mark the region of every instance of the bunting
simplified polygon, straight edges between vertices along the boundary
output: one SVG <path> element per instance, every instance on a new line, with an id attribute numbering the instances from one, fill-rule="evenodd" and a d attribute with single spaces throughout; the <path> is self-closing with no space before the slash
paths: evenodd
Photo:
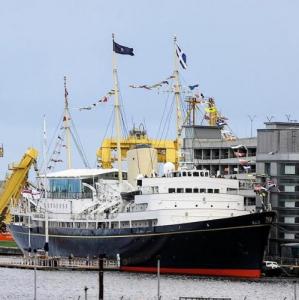
<path id="1" fill-rule="evenodd" d="M 129 87 L 134 88 L 141 88 L 145 89 L 150 90 L 158 88 L 160 88 L 165 85 L 169 85 L 169 80 L 173 79 L 176 77 L 172 75 L 173 76 L 170 76 L 164 80 L 161 81 L 157 83 L 150 85 L 146 84 L 138 85 L 131 84 L 133 85 L 129 85 Z"/>
<path id="2" fill-rule="evenodd" d="M 79 111 L 87 110 L 91 110 L 98 105 L 102 103 L 104 103 L 108 102 L 109 98 L 115 93 L 114 89 L 111 89 L 106 95 L 102 97 L 96 102 L 91 104 L 92 105 L 81 107 L 80 106 Z"/>

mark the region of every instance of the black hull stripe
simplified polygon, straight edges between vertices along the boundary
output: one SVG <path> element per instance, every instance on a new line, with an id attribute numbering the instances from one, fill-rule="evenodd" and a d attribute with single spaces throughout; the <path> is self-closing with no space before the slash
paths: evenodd
<path id="1" fill-rule="evenodd" d="M 234 227 L 230 227 L 211 229 L 203 229 L 184 231 L 167 232 L 163 233 L 147 233 L 141 234 L 119 235 L 110 235 L 104 236 L 98 235 L 94 236 L 84 235 L 76 236 L 78 235 L 71 236 L 73 235 L 60 235 L 54 234 L 56 235 L 49 234 L 49 237 L 62 238 L 69 238 L 90 239 L 103 239 L 124 238 L 146 237 L 153 236 L 157 236 L 174 235 L 185 234 L 201 232 L 220 231 L 229 230 L 233 230 L 245 228 L 246 228 L 268 227 L 272 225 L 270 224 L 261 224 L 261 225 L 239 226 Z M 28 232 L 24 232 L 14 231 L 13 229 L 13 234 L 29 235 L 28 234 Z M 45 236 L 45 234 L 41 234 L 29 232 L 31 236 Z M 17 226 L 19 225 L 14 225 Z"/>

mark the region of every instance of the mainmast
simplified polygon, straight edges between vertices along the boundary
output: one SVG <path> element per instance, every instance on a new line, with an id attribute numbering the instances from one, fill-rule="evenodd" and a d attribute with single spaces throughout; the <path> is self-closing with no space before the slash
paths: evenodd
<path id="1" fill-rule="evenodd" d="M 118 173 L 119 183 L 122 183 L 122 171 L 121 150 L 121 145 L 120 140 L 121 136 L 120 117 L 119 93 L 118 83 L 117 72 L 116 55 L 115 51 L 111 51 L 113 52 L 112 62 L 113 70 L 114 91 L 114 103 L 115 123 L 115 127 L 117 146 L 117 153 L 118 169 Z M 112 34 L 113 44 L 114 46 L 114 34 Z"/>
<path id="2" fill-rule="evenodd" d="M 66 76 L 64 76 L 64 82 L 65 96 L 64 100 L 65 104 L 64 109 L 64 115 L 63 119 L 65 132 L 66 140 L 66 146 L 67 164 L 67 168 L 70 169 L 72 168 L 72 162 L 71 143 L 71 135 L 69 122 L 70 120 L 69 107 L 68 98 L 68 94 L 66 82 Z"/>
<path id="3" fill-rule="evenodd" d="M 176 40 L 177 42 L 176 36 L 174 36 L 174 74 L 175 84 L 174 89 L 176 105 L 176 143 L 177 147 L 176 152 L 177 150 L 177 155 L 176 170 L 177 168 L 178 170 L 181 157 L 181 149 L 182 141 L 181 137 L 182 127 L 182 115 L 180 103 L 181 103 L 180 87 L 178 65 L 179 63 L 177 53 L 177 45 Z"/>

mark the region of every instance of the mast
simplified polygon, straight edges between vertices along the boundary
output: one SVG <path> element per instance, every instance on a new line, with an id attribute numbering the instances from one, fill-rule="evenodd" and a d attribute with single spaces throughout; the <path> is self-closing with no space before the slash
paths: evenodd
<path id="1" fill-rule="evenodd" d="M 181 157 L 181 148 L 182 142 L 181 138 L 182 122 L 182 115 L 180 103 L 181 102 L 180 87 L 179 77 L 178 64 L 178 59 L 176 51 L 177 51 L 177 45 L 176 40 L 177 42 L 176 36 L 174 36 L 174 67 L 175 87 L 174 87 L 176 106 L 176 137 L 177 147 L 176 152 L 177 150 L 177 155 L 176 170 L 177 168 L 178 170 Z"/>
<path id="2" fill-rule="evenodd" d="M 67 164 L 67 168 L 70 169 L 72 168 L 72 161 L 71 142 L 71 138 L 70 127 L 69 123 L 70 119 L 69 109 L 68 94 L 66 82 L 66 76 L 64 76 L 64 87 L 65 91 L 64 104 L 65 104 L 64 109 L 64 115 L 63 119 L 66 136 L 66 146 Z"/>
<path id="3" fill-rule="evenodd" d="M 119 91 L 117 73 L 116 55 L 115 51 L 111 51 L 113 52 L 112 57 L 113 74 L 114 88 L 114 102 L 115 122 L 115 126 L 117 145 L 117 151 L 118 171 L 118 175 L 119 183 L 122 183 L 123 178 L 122 177 L 122 169 L 121 152 L 120 137 L 121 139 L 120 116 L 119 93 Z M 114 46 L 114 32 L 112 35 L 113 43 Z"/>

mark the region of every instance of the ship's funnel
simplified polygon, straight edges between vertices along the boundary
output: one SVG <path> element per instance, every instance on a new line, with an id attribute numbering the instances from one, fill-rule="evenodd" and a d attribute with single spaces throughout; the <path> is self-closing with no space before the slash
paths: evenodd
<path id="1" fill-rule="evenodd" d="M 133 149 L 132 149 L 127 152 L 128 174 L 128 180 L 132 185 L 136 185 L 136 178 L 141 175 L 144 177 L 152 177 L 156 176 L 158 170 L 157 157 L 157 150 L 147 145 L 141 144 L 143 145 L 138 145 Z"/>

